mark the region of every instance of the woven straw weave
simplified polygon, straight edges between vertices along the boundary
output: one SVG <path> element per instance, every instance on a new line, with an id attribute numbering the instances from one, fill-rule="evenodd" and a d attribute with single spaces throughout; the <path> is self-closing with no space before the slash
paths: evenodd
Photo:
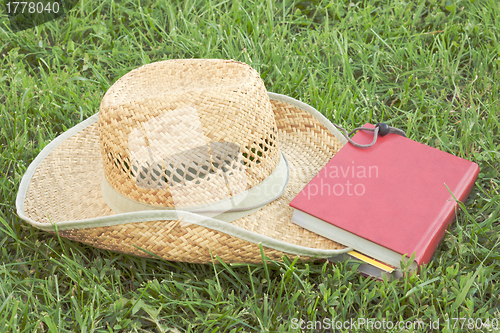
<path id="1" fill-rule="evenodd" d="M 293 210 L 287 204 L 341 147 L 337 139 L 313 117 L 304 111 L 283 102 L 271 101 L 276 118 L 278 139 L 289 164 L 290 172 L 290 180 L 286 190 L 281 198 L 255 213 L 231 223 L 254 232 L 293 244 L 320 249 L 342 249 L 343 246 L 300 227 L 290 221 Z M 49 223 L 49 218 L 52 223 L 82 219 L 87 219 L 115 214 L 105 203 L 100 193 L 100 188 L 104 172 L 102 168 L 97 124 L 94 124 L 67 140 L 52 152 L 37 169 L 32 179 L 25 201 L 26 215 L 39 222 Z M 59 231 L 61 236 L 97 247 L 147 257 L 146 253 L 135 247 L 140 247 L 168 260 L 202 263 L 211 261 L 210 250 L 227 262 L 261 262 L 261 255 L 258 245 L 215 231 L 203 227 L 175 221 L 154 221 L 93 228 Z M 283 253 L 273 249 L 265 248 L 266 256 L 278 260 Z M 54 202 L 53 198 L 65 198 L 64 202 Z M 59 164 L 60 160 L 68 162 L 66 167 Z M 70 161 L 81 161 L 75 164 L 69 167 Z M 167 234 L 165 233 L 174 225 L 176 226 Z M 85 162 L 80 160 L 85 156 Z"/>
<path id="2" fill-rule="evenodd" d="M 143 66 L 120 79 L 106 94 L 102 102 L 99 120 L 77 131 L 59 144 L 37 165 L 27 187 L 22 210 L 28 220 L 43 224 L 121 216 L 110 209 L 103 198 L 101 188 L 104 178 L 117 191 L 136 201 L 167 207 L 178 206 L 171 194 L 176 186 L 189 187 L 196 179 L 197 191 L 185 192 L 180 204 L 191 205 L 215 202 L 228 193 L 204 190 L 203 181 L 217 185 L 221 175 L 228 172 L 243 182 L 233 184 L 231 195 L 257 185 L 272 173 L 282 152 L 288 162 L 289 180 L 282 196 L 251 214 L 230 222 L 234 226 L 271 239 L 310 249 L 327 250 L 344 249 L 341 245 L 298 226 L 291 222 L 293 210 L 288 204 L 337 152 L 343 145 L 314 115 L 286 102 L 269 99 L 258 74 L 247 65 L 231 61 L 212 60 L 196 61 L 176 60 Z M 160 220 L 59 230 L 61 236 L 100 248 L 148 257 L 147 251 L 167 260 L 207 263 L 216 255 L 227 263 L 248 262 L 261 263 L 260 245 L 232 235 L 196 224 L 177 220 Z M 264 246 L 266 256 L 279 260 L 284 254 L 295 255 Z M 190 125 L 186 120 L 200 121 L 192 126 L 175 127 L 176 124 Z M 163 85 L 160 79 L 163 75 L 173 79 Z M 204 73 L 201 77 L 185 76 L 193 72 Z M 189 66 L 207 66 L 195 71 Z M 152 89 L 141 89 L 140 81 Z M 220 104 L 216 112 L 209 110 Z"/>
<path id="3" fill-rule="evenodd" d="M 115 83 L 104 96 L 100 106 L 99 128 L 104 167 L 107 181 L 117 191 L 133 200 L 153 205 L 178 208 L 208 204 L 221 200 L 228 196 L 221 167 L 225 165 L 236 170 L 236 176 L 230 189 L 231 195 L 238 194 L 258 184 L 271 174 L 279 160 L 279 150 L 276 140 L 276 125 L 265 87 L 257 72 L 248 65 L 234 61 L 214 60 L 170 60 L 146 65 L 130 72 Z M 171 191 L 175 185 L 182 187 L 182 192 L 176 191 L 177 201 L 173 197 Z"/>

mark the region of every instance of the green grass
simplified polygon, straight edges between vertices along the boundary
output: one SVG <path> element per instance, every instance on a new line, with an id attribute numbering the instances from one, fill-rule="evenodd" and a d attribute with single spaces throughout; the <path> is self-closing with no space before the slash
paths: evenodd
<path id="1" fill-rule="evenodd" d="M 0 21 L 0 253 L 0 331 L 49 332 L 65 331 L 84 332 L 212 332 L 297 331 L 291 319 L 341 321 L 361 318 L 390 321 L 421 320 L 428 326 L 407 331 L 432 332 L 427 323 L 440 319 L 439 331 L 460 331 L 451 318 L 462 318 L 494 322 L 500 320 L 500 277 L 498 248 L 500 233 L 500 4 L 497 0 L 360 1 L 224 1 L 81 1 L 65 18 L 16 33 Z M 479 163 L 481 174 L 468 200 L 461 206 L 456 222 L 450 227 L 432 262 L 418 274 L 395 281 L 375 281 L 357 274 L 353 265 L 294 261 L 256 265 L 200 265 L 144 259 L 101 250 L 47 234 L 20 221 L 15 212 L 15 198 L 22 175 L 37 153 L 59 134 L 98 111 L 102 95 L 119 77 L 138 66 L 165 58 L 230 58 L 248 63 L 260 72 L 268 90 L 297 98 L 317 108 L 331 120 L 347 128 L 382 121 L 405 130 L 412 139 Z M 451 329 L 445 325 L 449 317 Z"/>

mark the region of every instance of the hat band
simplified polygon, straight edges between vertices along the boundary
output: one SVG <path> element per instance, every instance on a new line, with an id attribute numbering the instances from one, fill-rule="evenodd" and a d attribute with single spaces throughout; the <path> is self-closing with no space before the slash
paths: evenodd
<path id="1" fill-rule="evenodd" d="M 108 206 L 117 214 L 127 213 L 139 211 L 154 210 L 171 210 L 186 211 L 229 222 L 251 214 L 264 206 L 277 199 L 284 193 L 289 180 L 289 173 L 288 162 L 281 152 L 280 160 L 274 171 L 265 179 L 257 185 L 246 191 L 242 192 L 230 197 L 210 204 L 177 208 L 156 206 L 136 201 L 129 198 L 120 193 L 109 184 L 104 176 L 101 188 L 103 198 Z"/>

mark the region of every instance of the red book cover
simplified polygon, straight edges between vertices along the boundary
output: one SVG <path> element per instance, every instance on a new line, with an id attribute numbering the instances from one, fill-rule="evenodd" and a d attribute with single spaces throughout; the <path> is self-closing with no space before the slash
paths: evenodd
<path id="1" fill-rule="evenodd" d="M 430 261 L 448 226 L 455 218 L 456 203 L 451 193 L 460 201 L 465 201 L 469 194 L 479 173 L 479 168 L 477 164 L 395 134 L 389 134 L 383 137 L 379 136 L 375 144 L 368 148 L 356 148 L 348 142 L 305 187 L 291 202 L 290 206 L 313 216 L 351 233 L 403 255 L 411 256 L 415 252 L 415 260 L 419 266 Z M 356 142 L 362 144 L 372 143 L 374 132 L 360 131 L 352 138 Z M 370 123 L 364 126 L 374 128 Z"/>

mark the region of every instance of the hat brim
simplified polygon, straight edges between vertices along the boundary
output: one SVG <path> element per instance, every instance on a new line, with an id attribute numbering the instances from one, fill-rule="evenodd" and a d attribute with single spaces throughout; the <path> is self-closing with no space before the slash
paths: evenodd
<path id="1" fill-rule="evenodd" d="M 306 258 L 313 257 L 325 258 L 332 257 L 350 250 L 342 245 L 307 230 L 291 222 L 293 210 L 288 204 L 327 162 L 331 159 L 346 142 L 341 133 L 318 111 L 306 104 L 284 95 L 268 93 L 277 122 L 279 147 L 287 159 L 289 168 L 289 182 L 282 196 L 253 213 L 230 223 L 188 212 L 161 210 L 117 214 L 108 207 L 101 194 L 103 171 L 98 129 L 97 114 L 91 117 L 62 134 L 46 146 L 29 167 L 21 182 L 16 202 L 18 215 L 33 226 L 49 232 L 57 231 L 62 236 L 98 247 L 136 255 L 147 256 L 153 255 L 169 260 L 192 262 L 209 262 L 216 255 L 226 262 L 257 262 L 262 260 L 258 244 L 262 244 L 268 257 L 279 259 L 284 254 L 299 255 Z"/>

